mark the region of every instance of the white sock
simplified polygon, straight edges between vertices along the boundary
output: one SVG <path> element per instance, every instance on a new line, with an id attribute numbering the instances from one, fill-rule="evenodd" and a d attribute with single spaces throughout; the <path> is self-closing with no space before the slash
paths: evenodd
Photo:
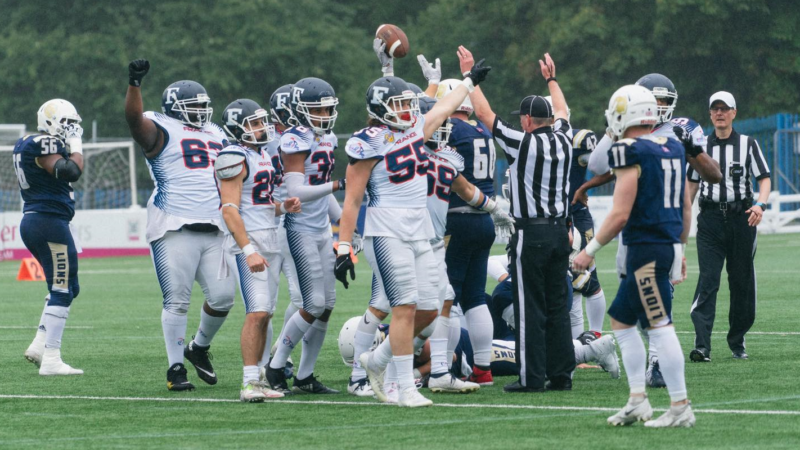
<path id="1" fill-rule="evenodd" d="M 397 372 L 398 382 L 400 393 L 408 389 L 416 389 L 413 374 L 413 355 L 403 355 L 401 356 L 395 356 L 392 358 Z"/>
<path id="2" fill-rule="evenodd" d="M 287 360 L 295 346 L 302 338 L 312 325 L 305 321 L 299 313 L 295 313 L 286 324 L 279 338 L 276 351 L 269 366 L 274 369 L 283 369 Z"/>
<path id="3" fill-rule="evenodd" d="M 588 345 L 583 345 L 577 340 L 573 340 L 574 353 L 576 364 L 581 364 L 589 362 L 591 360 L 589 359 L 591 352 Z"/>
<path id="4" fill-rule="evenodd" d="M 52 348 L 61 349 L 61 342 L 65 326 L 66 320 L 69 314 L 69 308 L 61 306 L 45 306 L 45 319 L 46 337 L 45 348 Z"/>
<path id="5" fill-rule="evenodd" d="M 649 334 L 650 331 L 646 332 L 647 339 L 649 344 L 648 348 L 648 352 L 649 354 L 648 359 L 651 363 L 655 360 L 656 362 L 658 359 L 658 349 L 651 341 Z"/>
<path id="6" fill-rule="evenodd" d="M 672 402 L 678 402 L 687 399 L 687 391 L 685 381 L 685 373 L 684 371 L 685 361 L 680 344 L 673 326 L 666 326 L 649 330 L 651 344 L 660 350 L 659 365 Z"/>
<path id="7" fill-rule="evenodd" d="M 184 339 L 186 332 L 188 318 L 186 314 L 175 314 L 166 310 L 162 310 L 162 314 L 161 319 L 167 354 L 170 367 L 177 363 L 183 363 L 184 343 Z"/>
<path id="8" fill-rule="evenodd" d="M 201 309 L 201 315 L 199 327 L 194 339 L 195 344 L 203 347 L 210 346 L 212 340 L 228 316 L 217 317 L 209 315 L 204 309 Z"/>
<path id="9" fill-rule="evenodd" d="M 328 322 L 323 322 L 319 320 L 315 320 L 312 324 L 310 328 L 303 337 L 303 347 L 301 355 L 301 359 L 297 374 L 297 378 L 302 380 L 313 374 L 314 367 L 323 344 L 326 334 L 328 326 Z"/>
<path id="10" fill-rule="evenodd" d="M 584 322 L 582 304 L 582 294 L 578 293 L 573 293 L 572 301 L 573 300 L 571 311 L 570 309 L 569 313 L 571 326 L 572 338 L 575 339 L 584 331 Z"/>
<path id="11" fill-rule="evenodd" d="M 475 366 L 490 367 L 491 358 L 493 331 L 493 324 L 489 310 L 486 305 L 481 305 L 471 309 L 465 313 L 469 327 L 468 328 L 471 342 L 473 347 L 474 359 Z"/>
<path id="12" fill-rule="evenodd" d="M 447 359 L 447 348 L 449 332 L 449 318 L 440 316 L 435 321 L 436 325 L 433 333 L 430 338 L 431 376 L 447 373 L 449 369 L 449 365 Z"/>
<path id="13" fill-rule="evenodd" d="M 273 328 L 273 322 L 270 318 L 268 325 L 266 333 L 265 343 L 264 350 L 258 364 L 259 367 L 264 367 L 269 361 L 273 338 L 274 329 Z"/>
<path id="14" fill-rule="evenodd" d="M 643 341 L 636 327 L 619 330 L 615 330 L 614 334 L 621 353 L 624 366 L 628 378 L 628 382 L 631 394 L 638 394 L 645 393 L 645 375 L 646 355 Z"/>
<path id="15" fill-rule="evenodd" d="M 398 377 L 396 367 L 394 361 L 390 361 L 386 369 L 384 377 L 384 385 L 388 385 L 391 383 L 398 383 Z"/>
<path id="16" fill-rule="evenodd" d="M 371 364 L 375 367 L 381 370 L 386 368 L 388 364 L 392 359 L 392 352 L 390 343 L 390 339 L 388 336 L 375 350 L 372 356 L 372 360 Z"/>
<path id="17" fill-rule="evenodd" d="M 294 315 L 299 309 L 291 302 L 289 302 L 285 311 L 281 332 L 285 329 L 288 322 Z"/>
<path id="18" fill-rule="evenodd" d="M 447 363 L 449 367 L 452 366 L 455 350 L 460 340 L 461 334 L 460 320 L 456 317 L 450 317 L 448 329 L 449 331 L 447 347 Z"/>
<path id="19" fill-rule="evenodd" d="M 45 311 L 48 303 L 50 299 L 50 295 L 48 294 L 45 298 L 45 304 L 42 313 L 40 317 L 40 321 L 38 325 L 38 331 L 43 332 L 47 331 L 46 330 L 46 322 L 45 318 L 46 316 Z"/>
<path id="20" fill-rule="evenodd" d="M 367 310 L 360 321 L 355 334 L 354 349 L 354 362 L 351 377 L 354 381 L 366 378 L 366 370 L 360 365 L 359 358 L 361 354 L 369 350 L 375 338 L 375 332 L 378 328 L 380 321 L 371 311 Z"/>
<path id="21" fill-rule="evenodd" d="M 252 366 L 243 366 L 243 386 L 251 382 L 255 382 L 259 380 L 259 367 L 254 365 Z"/>
<path id="22" fill-rule="evenodd" d="M 586 314 L 588 318 L 590 331 L 602 332 L 602 329 L 606 311 L 606 301 L 604 293 L 601 288 L 599 292 L 591 296 L 586 298 Z"/>

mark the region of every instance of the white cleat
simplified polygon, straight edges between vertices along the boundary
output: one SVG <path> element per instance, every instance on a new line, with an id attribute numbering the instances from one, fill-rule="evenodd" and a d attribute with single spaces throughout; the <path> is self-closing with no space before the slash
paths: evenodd
<path id="1" fill-rule="evenodd" d="M 618 357 L 616 351 L 616 346 L 612 334 L 607 334 L 589 344 L 595 353 L 595 359 L 602 369 L 610 373 L 612 379 L 620 379 L 620 370 Z"/>
<path id="2" fill-rule="evenodd" d="M 682 427 L 692 427 L 696 424 L 696 419 L 693 413 L 690 402 L 684 405 L 673 406 L 657 419 L 647 421 L 644 425 L 651 428 Z"/>
<path id="3" fill-rule="evenodd" d="M 360 397 L 373 397 L 374 393 L 369 382 L 368 378 L 364 378 L 354 381 L 350 377 L 348 384 L 348 393 L 355 396 Z"/>
<path id="4" fill-rule="evenodd" d="M 384 388 L 387 399 L 386 403 L 397 404 L 399 400 L 399 386 L 397 382 L 391 382 L 384 385 Z"/>
<path id="5" fill-rule="evenodd" d="M 361 365 L 367 372 L 372 390 L 376 398 L 382 403 L 386 403 L 388 399 L 384 391 L 383 381 L 384 379 L 385 370 L 378 370 L 370 364 L 370 356 L 373 352 L 365 352 L 360 355 L 359 361 Z"/>
<path id="6" fill-rule="evenodd" d="M 35 338 L 29 346 L 24 353 L 24 357 L 29 361 L 39 367 L 41 366 L 41 364 L 45 346 L 45 338 L 46 334 L 43 332 L 38 332 Z"/>
<path id="7" fill-rule="evenodd" d="M 410 388 L 400 392 L 399 399 L 397 403 L 398 406 L 403 407 L 415 408 L 416 407 L 425 407 L 433 405 L 432 401 L 421 394 L 419 392 L 416 388 Z"/>
<path id="8" fill-rule="evenodd" d="M 60 349 L 46 348 L 43 353 L 39 370 L 39 374 L 45 376 L 51 376 L 55 375 L 59 376 L 68 375 L 83 375 L 83 370 L 73 368 L 65 363 L 61 358 Z"/>
<path id="9" fill-rule="evenodd" d="M 624 408 L 614 415 L 608 418 L 607 420 L 610 425 L 617 426 L 621 426 L 630 425 L 638 421 L 647 421 L 651 419 L 653 414 L 653 410 L 646 396 L 640 401 L 634 404 L 634 400 L 638 400 L 640 398 L 630 398 Z"/>
<path id="10" fill-rule="evenodd" d="M 437 393 L 441 392 L 446 393 L 470 393 L 481 389 L 479 384 L 467 381 L 463 381 L 449 373 L 445 373 L 444 375 L 437 378 L 431 376 L 428 380 L 428 387 L 433 393 Z"/>

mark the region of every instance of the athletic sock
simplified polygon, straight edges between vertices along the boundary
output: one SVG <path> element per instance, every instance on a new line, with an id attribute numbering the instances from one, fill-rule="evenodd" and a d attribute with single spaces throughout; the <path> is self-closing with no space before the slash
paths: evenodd
<path id="1" fill-rule="evenodd" d="M 367 310 L 360 321 L 355 334 L 354 347 L 354 357 L 353 368 L 351 376 L 352 380 L 359 380 L 363 379 L 367 376 L 365 368 L 361 367 L 359 360 L 361 354 L 369 350 L 375 338 L 375 332 L 378 328 L 380 321 L 371 311 Z"/>
<path id="2" fill-rule="evenodd" d="M 586 314 L 588 318 L 590 331 L 602 332 L 603 323 L 606 311 L 606 301 L 604 291 L 603 293 L 602 288 L 599 292 L 586 298 Z"/>
<path id="3" fill-rule="evenodd" d="M 274 331 L 273 326 L 273 320 L 270 319 L 268 325 L 266 333 L 265 344 L 263 352 L 258 364 L 259 367 L 264 367 L 269 361 L 272 344 Z"/>
<path id="4" fill-rule="evenodd" d="M 684 371 L 685 361 L 680 344 L 673 326 L 667 326 L 649 330 L 651 345 L 659 349 L 659 366 L 665 382 L 672 402 L 678 402 L 687 399 L 687 391 L 685 383 L 685 373 Z"/>
<path id="5" fill-rule="evenodd" d="M 392 353 L 390 341 L 388 336 L 375 350 L 372 355 L 371 365 L 381 370 L 385 369 L 390 361 L 392 360 Z"/>
<path id="6" fill-rule="evenodd" d="M 575 339 L 583 333 L 584 329 L 584 322 L 582 304 L 582 294 L 578 293 L 573 293 L 572 302 L 572 307 L 569 312 L 571 327 L 572 338 Z"/>
<path id="7" fill-rule="evenodd" d="M 448 335 L 447 352 L 446 360 L 449 368 L 453 363 L 453 359 L 456 347 L 457 347 L 460 340 L 461 334 L 460 320 L 456 317 L 451 317 L 447 320 L 449 333 Z"/>
<path id="8" fill-rule="evenodd" d="M 391 383 L 398 383 L 398 379 L 397 370 L 396 366 L 393 360 L 387 365 L 384 377 L 384 385 L 388 385 Z"/>
<path id="9" fill-rule="evenodd" d="M 628 382 L 631 394 L 638 394 L 645 393 L 645 370 L 646 356 L 644 344 L 636 328 L 634 327 L 620 330 L 614 330 L 614 334 L 621 353 L 624 366 L 628 378 Z"/>
<path id="10" fill-rule="evenodd" d="M 287 322 L 279 338 L 276 351 L 269 366 L 274 369 L 283 369 L 287 360 L 295 346 L 302 338 L 312 325 L 305 321 L 299 313 L 295 313 Z"/>
<path id="11" fill-rule="evenodd" d="M 212 340 L 225 321 L 227 316 L 218 317 L 209 315 L 203 308 L 201 314 L 200 323 L 194 339 L 195 344 L 202 347 L 210 346 Z"/>
<path id="12" fill-rule="evenodd" d="M 243 366 L 243 386 L 248 384 L 248 382 L 255 382 L 259 380 L 259 367 L 254 365 L 252 366 Z"/>
<path id="13" fill-rule="evenodd" d="M 45 332 L 46 330 L 46 312 L 47 305 L 50 299 L 50 295 L 48 294 L 45 298 L 45 304 L 42 312 L 37 330 L 40 332 Z"/>
<path id="14" fill-rule="evenodd" d="M 580 341 L 572 339 L 573 345 L 576 364 L 581 364 L 586 363 L 590 361 L 590 357 L 593 352 L 591 350 L 588 345 L 582 345 Z"/>
<path id="15" fill-rule="evenodd" d="M 61 349 L 61 342 L 65 326 L 66 320 L 69 314 L 69 308 L 61 306 L 47 306 L 45 309 L 45 321 L 46 335 L 45 348 L 52 348 Z"/>
<path id="16" fill-rule="evenodd" d="M 488 307 L 484 304 L 468 310 L 465 315 L 467 319 L 470 338 L 473 348 L 474 358 L 474 365 L 482 367 L 489 367 L 491 360 L 492 343 L 493 335 L 493 324 Z"/>
<path id="17" fill-rule="evenodd" d="M 162 329 L 165 341 L 166 349 L 168 358 L 169 366 L 179 363 L 183 363 L 184 345 L 184 336 L 185 338 L 188 319 L 186 314 L 176 314 L 166 310 L 162 310 L 161 320 L 162 322 Z"/>
<path id="18" fill-rule="evenodd" d="M 315 320 L 307 332 L 303 335 L 303 346 L 301 356 L 300 364 L 296 375 L 298 379 L 302 380 L 313 374 L 314 368 L 325 338 L 328 326 L 328 322 L 323 322 L 319 320 Z"/>
<path id="19" fill-rule="evenodd" d="M 299 310 L 292 302 L 289 302 L 285 311 L 283 321 L 282 327 L 279 334 L 279 338 L 282 335 L 289 321 Z M 270 352 L 273 356 L 276 352 L 277 348 L 274 349 L 270 348 Z M 273 345 L 277 347 L 277 341 Z"/>
<path id="20" fill-rule="evenodd" d="M 416 389 L 413 374 L 413 355 L 403 355 L 401 356 L 395 356 L 392 358 L 397 372 L 399 391 L 402 392 L 408 389 Z"/>
<path id="21" fill-rule="evenodd" d="M 440 316 L 435 321 L 436 325 L 433 333 L 430 337 L 431 377 L 449 372 L 449 365 L 447 359 L 447 348 L 449 332 L 449 318 Z"/>

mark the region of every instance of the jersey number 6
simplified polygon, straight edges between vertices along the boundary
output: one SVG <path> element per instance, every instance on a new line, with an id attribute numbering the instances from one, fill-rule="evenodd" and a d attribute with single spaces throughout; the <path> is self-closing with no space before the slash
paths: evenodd
<path id="1" fill-rule="evenodd" d="M 214 159 L 219 151 L 223 148 L 221 144 L 212 141 L 206 142 L 196 139 L 185 139 L 180 142 L 185 166 L 190 169 L 203 169 L 207 168 L 215 161 L 209 157 L 208 150 L 215 150 Z"/>

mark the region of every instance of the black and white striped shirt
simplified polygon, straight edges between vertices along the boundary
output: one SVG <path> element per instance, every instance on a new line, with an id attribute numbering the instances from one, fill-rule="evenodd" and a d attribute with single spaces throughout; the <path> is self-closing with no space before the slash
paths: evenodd
<path id="1" fill-rule="evenodd" d="M 708 141 L 705 149 L 709 156 L 719 163 L 722 174 L 722 182 L 713 184 L 702 180 L 697 172 L 690 167 L 687 173 L 690 182 L 700 183 L 699 191 L 701 198 L 717 202 L 733 202 L 753 197 L 751 181 L 751 176 L 758 180 L 771 176 L 770 172 L 762 152 L 755 138 L 740 134 L 734 130 L 727 139 L 719 139 L 715 133 L 708 137 Z"/>
<path id="2" fill-rule="evenodd" d="M 569 204 L 568 195 L 570 186 L 569 181 L 572 151 L 572 143 L 568 134 L 571 129 L 569 122 L 562 119 L 556 120 L 553 127 L 542 127 L 528 133 L 514 129 L 505 121 L 497 117 L 493 127 L 493 135 L 505 153 L 509 162 L 510 174 L 509 178 L 511 201 L 511 215 L 516 218 L 556 218 L 567 217 Z"/>

